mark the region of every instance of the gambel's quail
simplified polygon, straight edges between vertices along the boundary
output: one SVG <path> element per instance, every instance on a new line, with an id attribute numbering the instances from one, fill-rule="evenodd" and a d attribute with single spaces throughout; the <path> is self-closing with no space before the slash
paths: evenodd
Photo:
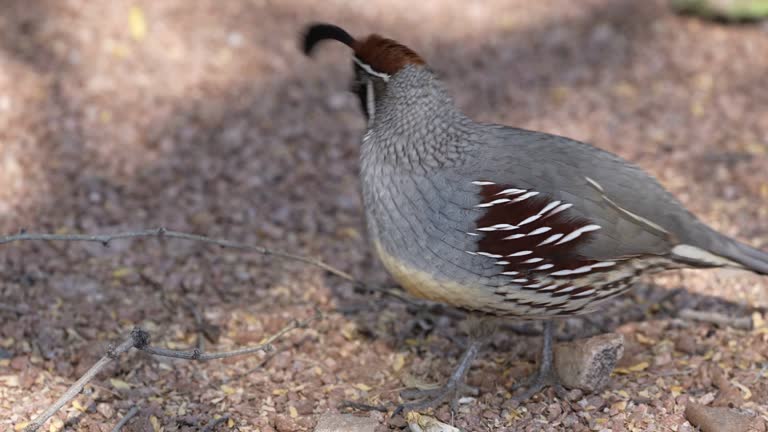
<path id="1" fill-rule="evenodd" d="M 338 26 L 317 24 L 310 26 L 302 39 L 305 53 L 309 54 L 318 42 L 332 38 L 354 49 L 354 88 L 369 122 L 361 147 L 362 190 L 369 234 L 374 250 L 392 276 L 413 296 L 497 316 L 546 320 L 541 366 L 519 399 L 527 398 L 553 382 L 552 365 L 552 319 L 593 312 L 601 302 L 625 292 L 641 274 L 688 267 L 731 267 L 768 275 L 768 254 L 720 234 L 699 221 L 651 176 L 616 155 L 568 138 L 499 125 L 476 123 L 457 109 L 444 86 L 420 56 L 406 46 L 374 34 L 358 41 Z M 404 408 L 422 408 L 457 396 L 466 373 L 480 346 L 479 338 L 473 338 L 454 373 L 443 389 L 422 395 L 426 398 Z"/>

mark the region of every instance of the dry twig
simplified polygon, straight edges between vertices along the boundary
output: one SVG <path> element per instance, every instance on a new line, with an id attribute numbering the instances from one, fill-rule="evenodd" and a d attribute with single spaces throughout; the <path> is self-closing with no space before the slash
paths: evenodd
<path id="1" fill-rule="evenodd" d="M 137 414 L 138 414 L 139 410 L 138 406 L 134 405 L 120 420 L 114 427 L 111 432 L 119 432 L 128 422 L 132 418 Z"/>
<path id="2" fill-rule="evenodd" d="M 59 410 L 78 395 L 85 386 L 89 382 L 111 362 L 132 348 L 159 356 L 201 361 L 224 358 L 254 353 L 260 351 L 270 351 L 272 343 L 287 333 L 297 328 L 304 328 L 312 321 L 320 318 L 319 312 L 312 317 L 304 321 L 294 321 L 266 339 L 262 344 L 237 350 L 223 352 L 205 353 L 197 349 L 190 351 L 179 351 L 153 347 L 149 344 L 151 336 L 145 330 L 138 328 L 133 329 L 129 337 L 116 347 L 110 347 L 105 355 L 79 379 L 54 403 L 25 427 L 24 432 L 34 432 Z"/>
<path id="3" fill-rule="evenodd" d="M 227 415 L 224 415 L 210 422 L 202 431 L 203 432 L 211 432 L 215 430 L 219 424 L 221 424 L 229 420 L 231 416 Z"/>
<path id="4" fill-rule="evenodd" d="M 267 256 L 274 256 L 293 260 L 316 266 L 344 279 L 355 282 L 356 280 L 349 274 L 325 263 L 318 259 L 298 255 L 290 253 L 223 239 L 217 239 L 205 236 L 169 230 L 162 227 L 158 228 L 111 234 L 96 235 L 82 234 L 60 234 L 28 233 L 23 231 L 15 235 L 0 237 L 0 245 L 10 243 L 24 241 L 73 241 L 96 242 L 108 247 L 110 242 L 121 239 L 129 239 L 153 237 L 162 238 L 172 238 L 193 241 L 230 248 L 255 252 Z"/>
<path id="5" fill-rule="evenodd" d="M 751 330 L 753 326 L 752 318 L 748 316 L 746 317 L 732 317 L 715 312 L 698 311 L 690 309 L 683 309 L 678 314 L 681 318 L 704 322 L 711 323 L 724 327 L 730 327 L 743 330 Z"/>
<path id="6" fill-rule="evenodd" d="M 0 236 L 0 245 L 25 241 L 51 241 L 92 242 L 101 243 L 107 248 L 112 241 L 122 239 L 151 238 L 171 238 L 199 242 L 229 248 L 254 252 L 267 256 L 273 256 L 296 261 L 315 266 L 336 276 L 355 284 L 356 288 L 366 291 L 379 292 L 416 306 L 422 306 L 428 304 L 409 297 L 400 290 L 393 288 L 373 286 L 366 284 L 344 271 L 325 263 L 319 259 L 267 248 L 262 246 L 254 245 L 200 235 L 170 230 L 162 227 L 158 228 L 109 234 L 92 235 L 88 234 L 61 234 L 29 233 L 23 230 L 17 234 L 8 236 Z"/>

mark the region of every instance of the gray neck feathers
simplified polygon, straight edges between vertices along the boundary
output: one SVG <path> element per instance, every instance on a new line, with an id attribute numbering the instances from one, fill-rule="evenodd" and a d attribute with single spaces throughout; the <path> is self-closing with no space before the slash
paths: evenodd
<path id="1" fill-rule="evenodd" d="M 409 65 L 391 77 L 388 82 L 378 81 L 374 89 L 376 93 L 374 118 L 367 135 L 366 142 L 371 148 L 365 149 L 384 162 L 400 167 L 406 167 L 421 171 L 448 166 L 460 163 L 470 142 L 474 123 L 457 109 L 439 80 L 426 67 Z"/>

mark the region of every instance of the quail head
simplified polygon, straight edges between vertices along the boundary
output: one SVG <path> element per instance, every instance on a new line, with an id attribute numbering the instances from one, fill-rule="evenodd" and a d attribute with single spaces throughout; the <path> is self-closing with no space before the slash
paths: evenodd
<path id="1" fill-rule="evenodd" d="M 340 27 L 317 23 L 309 27 L 303 38 L 305 53 L 309 54 L 318 42 L 331 38 L 353 49 L 354 88 L 369 123 L 361 147 L 361 175 L 364 205 L 370 239 L 378 257 L 395 280 L 414 296 L 496 316 L 546 320 L 542 363 L 528 390 L 519 397 L 527 398 L 552 380 L 551 319 L 591 312 L 602 302 L 627 290 L 640 275 L 670 269 L 690 267 L 730 267 L 768 275 L 768 254 L 720 234 L 700 221 L 646 172 L 615 155 L 579 141 L 540 132 L 474 121 L 459 111 L 439 79 L 416 52 L 397 42 L 375 34 L 356 40 Z M 406 409 L 420 408 L 455 396 L 479 345 L 473 341 L 445 387 Z"/>

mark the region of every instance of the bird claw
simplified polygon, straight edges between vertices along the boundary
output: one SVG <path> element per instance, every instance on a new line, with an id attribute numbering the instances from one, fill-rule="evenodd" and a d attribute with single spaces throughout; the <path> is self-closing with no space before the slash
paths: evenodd
<path id="1" fill-rule="evenodd" d="M 411 401 L 398 406 L 392 414 L 393 417 L 401 413 L 405 413 L 430 408 L 435 408 L 448 399 L 453 413 L 457 412 L 459 399 L 465 394 L 477 394 L 477 389 L 455 381 L 450 381 L 443 386 L 433 389 L 406 389 L 399 394 L 403 399 Z"/>
<path id="2" fill-rule="evenodd" d="M 566 399 L 567 390 L 559 383 L 557 378 L 552 371 L 543 375 L 540 370 L 536 372 L 533 374 L 521 381 L 513 385 L 511 390 L 514 391 L 524 388 L 524 389 L 512 397 L 512 400 L 518 402 L 522 402 L 526 401 L 547 387 L 552 387 L 560 399 Z"/>

